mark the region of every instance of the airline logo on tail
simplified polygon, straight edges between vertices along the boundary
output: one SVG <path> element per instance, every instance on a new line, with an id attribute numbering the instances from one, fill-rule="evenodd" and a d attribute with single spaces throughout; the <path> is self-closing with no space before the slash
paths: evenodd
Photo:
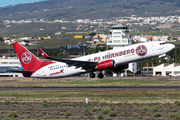
<path id="1" fill-rule="evenodd" d="M 29 64 L 31 62 L 32 58 L 31 54 L 27 52 L 24 52 L 21 56 L 21 61 L 25 64 Z"/>

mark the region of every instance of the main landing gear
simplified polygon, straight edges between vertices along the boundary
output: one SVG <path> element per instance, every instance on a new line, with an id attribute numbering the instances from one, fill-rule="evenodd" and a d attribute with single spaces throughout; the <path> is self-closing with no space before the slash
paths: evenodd
<path id="1" fill-rule="evenodd" d="M 93 72 L 89 74 L 90 78 L 95 78 L 95 74 Z"/>
<path id="2" fill-rule="evenodd" d="M 102 79 L 104 76 L 100 70 L 100 73 L 98 74 L 98 78 Z M 89 74 L 90 78 L 95 78 L 95 74 L 93 72 Z"/>

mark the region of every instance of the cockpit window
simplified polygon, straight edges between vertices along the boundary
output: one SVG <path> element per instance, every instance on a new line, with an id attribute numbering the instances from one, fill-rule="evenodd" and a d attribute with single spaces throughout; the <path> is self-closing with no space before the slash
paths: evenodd
<path id="1" fill-rule="evenodd" d="M 161 45 L 168 44 L 165 42 L 161 43 L 159 44 Z"/>

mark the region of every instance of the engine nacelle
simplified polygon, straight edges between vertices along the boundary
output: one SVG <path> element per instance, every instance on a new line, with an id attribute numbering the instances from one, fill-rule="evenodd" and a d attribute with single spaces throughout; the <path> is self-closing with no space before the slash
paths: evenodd
<path id="1" fill-rule="evenodd" d="M 97 70 L 101 71 L 106 69 L 110 69 L 114 71 L 119 71 L 120 70 L 127 69 L 128 68 L 128 64 L 120 65 L 121 66 L 116 66 L 114 60 L 107 60 L 105 61 L 99 62 L 96 67 Z"/>
<path id="2" fill-rule="evenodd" d="M 113 68 L 112 70 L 114 71 L 118 71 L 126 69 L 129 67 L 128 64 L 123 64 L 125 65 L 121 65 Z"/>
<path id="3" fill-rule="evenodd" d="M 114 67 L 114 60 L 105 60 L 107 61 L 99 62 L 96 67 L 99 71 L 106 69 L 110 69 Z"/>

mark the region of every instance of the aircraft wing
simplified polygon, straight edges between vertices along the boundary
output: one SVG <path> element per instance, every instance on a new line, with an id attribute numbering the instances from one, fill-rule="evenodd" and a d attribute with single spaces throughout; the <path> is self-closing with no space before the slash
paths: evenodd
<path id="1" fill-rule="evenodd" d="M 63 62 L 69 65 L 70 66 L 76 66 L 78 68 L 79 67 L 83 67 L 81 68 L 88 70 L 86 69 L 91 69 L 97 65 L 98 63 L 99 62 L 88 61 L 74 60 L 70 59 L 66 59 L 54 58 L 50 57 L 40 48 L 38 48 L 38 49 L 43 57 L 44 58 L 51 60 L 58 61 L 59 62 Z"/>

